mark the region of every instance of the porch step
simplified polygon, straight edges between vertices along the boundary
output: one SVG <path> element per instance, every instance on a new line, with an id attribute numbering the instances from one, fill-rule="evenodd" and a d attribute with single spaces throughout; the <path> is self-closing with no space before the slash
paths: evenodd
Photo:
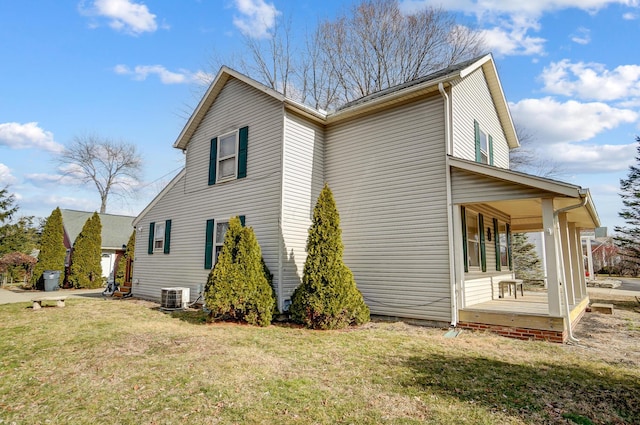
<path id="1" fill-rule="evenodd" d="M 120 287 L 118 291 L 116 292 L 120 292 L 124 294 L 130 293 L 132 288 L 130 287 Z"/>
<path id="2" fill-rule="evenodd" d="M 613 304 L 595 303 L 590 306 L 592 312 L 597 312 L 605 314 L 613 314 Z"/>

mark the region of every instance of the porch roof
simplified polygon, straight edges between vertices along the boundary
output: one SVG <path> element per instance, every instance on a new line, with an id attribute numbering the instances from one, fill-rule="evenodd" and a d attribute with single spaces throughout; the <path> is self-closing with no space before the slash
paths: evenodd
<path id="1" fill-rule="evenodd" d="M 574 206 L 580 207 L 567 210 L 567 220 L 576 224 L 579 228 L 588 229 L 600 226 L 600 221 L 592 199 L 588 189 L 568 183 L 540 177 L 449 156 L 447 161 L 452 169 L 452 199 L 455 204 L 482 204 L 487 205 L 511 217 L 511 227 L 515 232 L 536 231 L 542 230 L 542 199 L 552 198 L 555 211 Z"/>

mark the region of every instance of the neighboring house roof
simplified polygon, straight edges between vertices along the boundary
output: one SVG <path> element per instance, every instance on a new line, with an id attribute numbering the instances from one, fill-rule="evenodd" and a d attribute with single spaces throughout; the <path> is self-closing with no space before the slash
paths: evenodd
<path id="1" fill-rule="evenodd" d="M 510 148 L 517 148 L 519 144 L 515 129 L 504 93 L 501 86 L 491 53 L 483 56 L 455 64 L 447 68 L 428 75 L 372 94 L 348 103 L 333 112 L 328 114 L 288 98 L 282 94 L 230 68 L 223 66 L 211 84 L 181 132 L 173 146 L 185 150 L 191 138 L 227 81 L 231 78 L 235 78 L 283 103 L 287 109 L 291 109 L 313 120 L 322 124 L 332 123 L 358 115 L 368 113 L 431 92 L 437 91 L 439 84 L 449 84 L 454 80 L 464 78 L 475 70 L 482 68 L 487 80 L 488 86 L 507 140 Z"/>
<path id="2" fill-rule="evenodd" d="M 102 239 L 102 249 L 122 249 L 123 245 L 126 245 L 133 230 L 132 223 L 135 217 L 109 214 L 98 214 L 100 218 L 102 229 L 101 235 Z M 64 228 L 72 246 L 82 229 L 88 218 L 92 216 L 94 212 L 88 212 L 64 209 L 61 209 L 62 219 Z"/>

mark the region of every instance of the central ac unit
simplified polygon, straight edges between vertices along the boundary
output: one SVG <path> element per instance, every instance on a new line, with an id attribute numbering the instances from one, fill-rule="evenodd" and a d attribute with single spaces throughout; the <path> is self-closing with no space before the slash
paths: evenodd
<path id="1" fill-rule="evenodd" d="M 161 308 L 164 310 L 169 310 L 184 309 L 188 306 L 190 299 L 190 288 L 180 287 L 175 287 L 171 288 L 161 288 Z"/>

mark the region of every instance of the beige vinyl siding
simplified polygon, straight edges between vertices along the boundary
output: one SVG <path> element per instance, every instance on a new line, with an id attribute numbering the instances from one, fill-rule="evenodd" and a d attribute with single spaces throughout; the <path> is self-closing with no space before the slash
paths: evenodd
<path id="1" fill-rule="evenodd" d="M 496 111 L 482 68 L 481 67 L 463 79 L 455 81 L 452 85 L 451 93 L 453 132 L 453 156 L 474 161 L 476 157 L 475 152 L 474 119 L 478 122 L 481 129 L 492 136 L 493 142 L 494 165 L 498 167 L 509 168 L 509 148 Z"/>
<path id="2" fill-rule="evenodd" d="M 282 279 L 282 302 L 290 297 L 295 289 L 301 281 L 306 254 L 306 242 L 309 228 L 312 221 L 313 209 L 324 182 L 323 155 L 324 132 L 323 128 L 291 113 L 286 113 L 284 124 L 282 211 L 283 262 Z"/>
<path id="3" fill-rule="evenodd" d="M 476 174 L 452 167 L 451 172 L 452 198 L 453 202 L 458 204 L 507 200 L 529 198 L 535 198 L 548 197 L 549 193 L 539 189 L 502 180 L 481 176 Z"/>
<path id="4" fill-rule="evenodd" d="M 277 283 L 278 259 L 281 173 L 282 105 L 270 97 L 231 78 L 212 106 L 189 142 L 186 161 L 186 175 L 173 185 L 139 218 L 136 242 L 136 258 L 134 268 L 134 277 L 139 283 L 133 286 L 133 295 L 159 300 L 162 287 L 190 287 L 192 300 L 197 296 L 198 285 L 205 285 L 209 271 L 204 268 L 205 232 L 207 219 L 226 220 L 235 215 L 246 215 L 246 226 L 253 227 L 262 250 L 263 256 Z M 249 126 L 248 158 L 246 178 L 208 186 L 208 176 L 210 139 L 223 133 L 244 126 Z M 170 254 L 155 253 L 151 256 L 147 252 L 149 223 L 162 221 L 172 219 Z"/>
<path id="5" fill-rule="evenodd" d="M 502 280 L 512 279 L 513 275 L 508 272 L 494 272 L 496 273 L 476 274 L 470 274 L 465 278 L 464 289 L 465 289 L 464 296 L 465 303 L 462 308 L 489 301 L 493 299 L 498 299 L 499 295 L 499 287 L 498 283 Z"/>
<path id="6" fill-rule="evenodd" d="M 450 321 L 450 288 L 447 227 L 445 142 L 444 133 L 443 100 L 439 95 L 362 118 L 328 128 L 325 149 L 325 177 L 333 191 L 341 219 L 345 263 L 353 270 L 357 284 L 373 314 L 439 321 Z"/>

